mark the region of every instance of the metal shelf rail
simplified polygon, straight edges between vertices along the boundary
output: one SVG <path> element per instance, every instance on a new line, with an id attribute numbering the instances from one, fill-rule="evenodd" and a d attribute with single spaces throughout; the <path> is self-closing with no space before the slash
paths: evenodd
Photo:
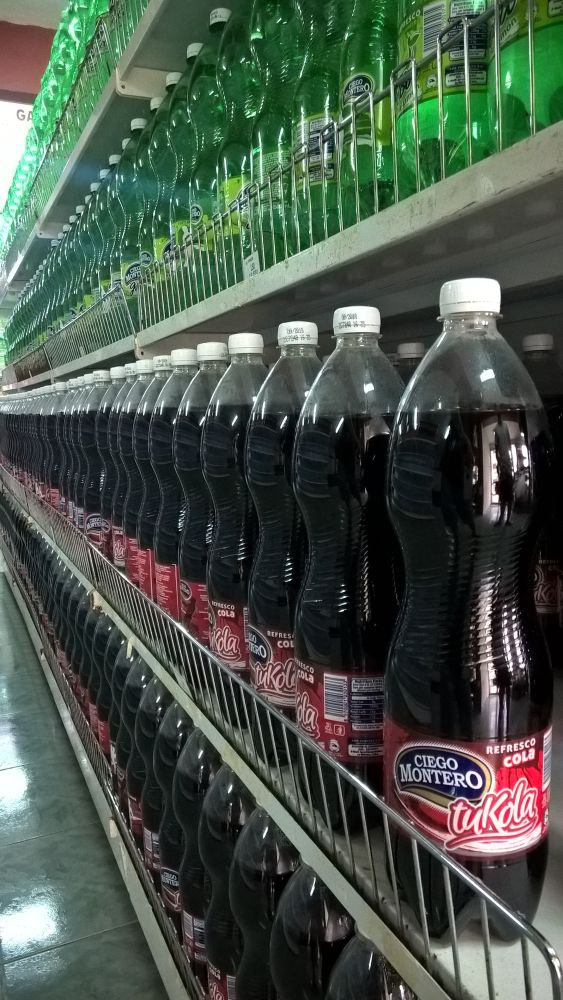
<path id="1" fill-rule="evenodd" d="M 534 927 L 507 907 L 504 902 L 402 818 L 358 778 L 324 752 L 182 627 L 147 598 L 67 521 L 8 472 L 0 468 L 4 501 L 27 514 L 48 544 L 61 555 L 74 573 L 95 590 L 97 599 L 187 711 L 270 814 L 353 915 L 361 932 L 369 936 L 422 1000 L 514 1000 L 515 996 L 541 1000 L 548 996 L 563 1000 L 563 976 L 557 953 Z M 439 941 L 429 938 L 422 871 L 430 856 L 439 867 L 447 905 L 448 933 Z M 411 848 L 419 919 L 401 896 L 391 847 L 398 837 Z M 477 929 L 457 934 L 451 886 L 460 883 L 475 900 Z M 490 921 L 503 920 L 514 943 L 508 945 L 491 942 Z M 337 832 L 329 802 L 335 802 L 340 824 Z"/>

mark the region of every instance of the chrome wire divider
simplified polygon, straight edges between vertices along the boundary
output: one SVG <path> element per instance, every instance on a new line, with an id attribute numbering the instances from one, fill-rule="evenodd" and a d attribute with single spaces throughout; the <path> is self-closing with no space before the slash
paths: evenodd
<path id="1" fill-rule="evenodd" d="M 515 995 L 531 1000 L 563 1000 L 563 977 L 559 957 L 543 935 L 374 793 L 363 781 L 329 756 L 180 625 L 143 594 L 92 545 L 80 531 L 4 469 L 0 470 L 5 499 L 28 514 L 47 542 L 65 555 L 69 565 L 85 578 L 130 631 L 142 655 L 146 649 L 178 699 L 184 691 L 186 711 L 199 710 L 281 807 L 280 815 L 289 817 L 344 879 L 343 902 L 360 899 L 366 905 L 360 929 L 374 940 L 416 992 L 424 983 L 425 997 L 461 1000 L 514 1000 Z M 430 859 L 439 864 L 447 907 L 448 931 L 439 941 L 429 937 L 421 866 Z M 401 895 L 392 847 L 399 839 L 412 853 L 418 915 L 407 905 Z M 465 930 L 462 942 L 455 923 L 452 886 L 461 883 L 474 900 L 480 934 Z M 513 945 L 492 948 L 490 929 L 492 919 L 508 927 Z M 405 951 L 418 963 L 414 967 L 405 961 Z M 333 820 L 335 802 L 339 824 Z"/>
<path id="2" fill-rule="evenodd" d="M 51 368 L 56 368 L 114 344 L 129 337 L 134 338 L 135 331 L 129 309 L 121 286 L 116 286 L 108 291 L 93 304 L 68 323 L 57 333 L 45 342 L 44 348 Z"/>

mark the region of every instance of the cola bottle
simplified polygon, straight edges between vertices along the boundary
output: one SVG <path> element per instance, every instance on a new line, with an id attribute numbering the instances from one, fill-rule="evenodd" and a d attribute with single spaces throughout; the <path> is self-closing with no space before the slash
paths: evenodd
<path id="1" fill-rule="evenodd" d="M 175 815 L 184 833 L 184 851 L 179 871 L 180 901 L 182 917 L 183 945 L 193 971 L 203 990 L 207 991 L 208 980 L 205 935 L 205 919 L 210 897 L 210 882 L 201 859 L 198 836 L 200 815 L 206 794 L 221 766 L 221 758 L 214 746 L 207 740 L 200 730 L 196 729 L 190 735 L 178 761 L 173 780 L 172 797 Z"/>
<path id="2" fill-rule="evenodd" d="M 160 500 L 154 538 L 156 600 L 160 607 L 176 620 L 180 620 L 180 588 L 178 558 L 179 535 L 184 519 L 185 507 L 183 490 L 174 466 L 173 439 L 178 408 L 187 387 L 197 371 L 196 351 L 192 349 L 176 349 L 171 352 L 172 371 L 157 400 L 150 427 L 149 446 L 151 461 L 159 482 Z"/>
<path id="3" fill-rule="evenodd" d="M 303 407 L 295 436 L 294 490 L 305 521 L 309 551 L 307 568 L 297 603 L 295 622 L 295 652 L 297 664 L 297 722 L 302 731 L 376 790 L 381 788 L 383 708 L 383 677 L 388 646 L 397 611 L 395 574 L 396 544 L 387 513 L 385 482 L 387 453 L 394 416 L 402 391 L 402 383 L 379 346 L 380 318 L 378 309 L 363 306 L 337 309 L 333 318 L 337 346 L 323 367 Z M 307 755 L 313 799 L 331 824 L 338 825 L 342 817 L 333 773 L 324 769 L 327 804 L 326 810 L 313 755 Z"/>
<path id="4" fill-rule="evenodd" d="M 195 637 L 204 645 L 209 645 L 209 613 L 206 578 L 208 553 L 213 531 L 214 516 L 212 499 L 202 471 L 201 444 L 203 423 L 210 399 L 227 366 L 228 352 L 226 344 L 219 342 L 198 344 L 196 351 L 199 370 L 189 384 L 180 403 L 174 429 L 173 446 L 175 469 L 184 490 L 186 511 L 179 546 L 179 562 L 181 605 L 181 620 Z"/>
<path id="5" fill-rule="evenodd" d="M 159 508 L 160 494 L 158 481 L 151 460 L 149 445 L 149 431 L 155 404 L 172 369 L 172 363 L 169 354 L 153 358 L 154 373 L 145 390 L 138 404 L 133 427 L 133 447 L 135 459 L 142 478 L 142 495 L 137 522 L 137 554 L 139 586 L 150 599 L 155 599 L 154 538 L 154 531 Z"/>
<path id="6" fill-rule="evenodd" d="M 142 851 L 143 843 L 142 818 L 140 800 L 145 777 L 144 761 L 135 746 L 134 733 L 136 715 L 144 690 L 152 677 L 152 673 L 143 659 L 137 657 L 131 666 L 123 687 L 121 703 L 121 719 L 116 744 L 116 771 L 119 797 L 121 806 L 128 819 L 130 828 L 138 848 Z M 132 756 L 136 755 L 131 768 L 131 792 L 129 786 L 129 767 Z"/>
<path id="7" fill-rule="evenodd" d="M 108 443 L 112 464 L 108 464 L 107 477 L 104 483 L 101 503 L 103 515 L 109 517 L 110 523 L 109 558 L 111 558 L 115 566 L 121 569 L 125 569 L 125 548 L 123 530 L 123 509 L 127 486 L 127 472 L 120 455 L 118 434 L 121 411 L 136 377 L 136 362 L 125 364 L 126 378 L 113 403 L 108 420 Z"/>
<path id="8" fill-rule="evenodd" d="M 95 425 L 95 438 L 101 464 L 99 505 L 101 523 L 100 528 L 102 533 L 101 550 L 108 558 L 112 559 L 111 532 L 111 502 L 115 485 L 115 466 L 110 452 L 109 437 L 109 424 L 112 408 L 125 384 L 126 376 L 126 370 L 124 366 L 114 366 L 109 371 L 111 382 L 99 404 Z"/>
<path id="9" fill-rule="evenodd" d="M 55 382 L 53 387 L 54 391 L 45 415 L 44 424 L 44 439 L 49 453 L 46 472 L 47 500 L 53 508 L 58 511 L 60 502 L 59 483 L 62 456 L 58 430 L 62 417 L 68 393 L 67 383 L 61 382 Z"/>
<path id="10" fill-rule="evenodd" d="M 248 671 L 247 602 L 248 580 L 257 537 L 257 518 L 245 478 L 244 453 L 247 424 L 258 391 L 267 374 L 262 358 L 263 340 L 260 334 L 240 333 L 229 336 L 231 364 L 219 382 L 211 398 L 205 418 L 202 439 L 202 461 L 205 478 L 213 500 L 215 515 L 214 533 L 209 553 L 207 578 L 210 622 L 210 647 L 231 669 L 245 675 Z"/>
<path id="11" fill-rule="evenodd" d="M 249 585 L 248 610 L 248 631 L 251 684 L 271 703 L 294 719 L 296 687 L 293 626 L 297 596 L 303 575 L 307 551 L 304 525 L 293 491 L 292 457 L 296 426 L 302 406 L 321 367 L 316 351 L 318 332 L 314 323 L 298 322 L 281 324 L 277 330 L 281 356 L 269 373 L 256 398 L 248 426 L 246 448 L 246 478 L 258 515 L 259 533 Z"/>
<path id="12" fill-rule="evenodd" d="M 136 362 L 136 377 L 120 409 L 118 425 L 118 448 L 127 478 L 127 487 L 123 504 L 122 524 L 125 549 L 125 570 L 128 577 L 137 586 L 139 582 L 137 550 L 137 528 L 138 516 L 143 494 L 143 481 L 141 472 L 135 460 L 133 442 L 134 438 L 133 431 L 135 417 L 139 403 L 153 374 L 153 360 L 143 359 Z M 114 526 L 117 522 L 117 514 L 114 502 Z"/>
<path id="13" fill-rule="evenodd" d="M 78 514 L 76 507 L 75 489 L 79 458 L 76 449 L 78 445 L 78 424 L 81 405 L 91 389 L 94 377 L 89 373 L 79 377 L 81 381 L 79 390 L 73 398 L 71 409 L 68 415 L 67 437 L 66 441 L 67 459 L 65 477 L 65 494 L 67 498 L 66 511 L 68 519 L 76 526 L 78 521 Z"/>
<path id="14" fill-rule="evenodd" d="M 270 948 L 271 973 L 278 1000 L 293 1000 L 297 996 L 303 1000 L 323 1000 L 331 972 L 336 962 L 353 933 L 354 927 L 352 918 L 314 871 L 309 866 L 303 866 L 293 875 L 282 896 L 273 923 Z"/>
<path id="15" fill-rule="evenodd" d="M 110 371 L 93 371 L 94 385 L 86 401 L 80 418 L 79 438 L 82 460 L 84 464 L 84 486 L 81 500 L 84 511 L 84 531 L 88 540 L 97 548 L 102 550 L 104 542 L 104 531 L 100 507 L 103 470 L 103 466 L 96 438 L 96 423 L 100 404 L 111 382 Z"/>
<path id="16" fill-rule="evenodd" d="M 86 477 L 86 461 L 81 444 L 81 430 L 83 419 L 88 407 L 88 400 L 94 389 L 94 373 L 87 373 L 84 377 L 84 388 L 77 400 L 71 422 L 71 441 L 72 463 L 70 473 L 70 494 L 73 505 L 73 512 L 72 519 L 75 526 L 80 531 L 84 531 L 84 488 Z"/>
<path id="17" fill-rule="evenodd" d="M 182 829 L 175 815 L 172 798 L 172 790 L 174 775 L 178 759 L 193 728 L 192 721 L 177 702 L 173 702 L 168 709 L 157 734 L 154 749 L 154 774 L 162 792 L 163 802 L 162 817 L 158 833 L 158 840 L 160 855 L 160 871 L 161 893 L 165 908 L 176 929 L 179 938 L 182 939 L 182 925 L 179 880 L 179 870 L 184 848 Z"/>
<path id="18" fill-rule="evenodd" d="M 93 732 L 97 736 L 94 726 L 96 722 L 95 717 L 91 716 L 88 692 L 88 688 L 93 667 L 93 638 L 101 613 L 98 607 L 90 606 L 86 614 L 82 628 L 82 657 L 80 665 L 77 691 L 79 700 L 85 716 Z"/>
<path id="19" fill-rule="evenodd" d="M 68 607 L 71 593 L 77 585 L 77 581 L 70 569 L 66 568 L 64 579 L 56 598 L 56 604 L 58 616 L 58 622 L 56 627 L 57 641 L 56 655 L 58 666 L 69 684 L 71 684 L 71 671 L 69 658 L 67 652 L 67 647 L 70 637 L 70 631 L 67 621 Z"/>
<path id="20" fill-rule="evenodd" d="M 111 678 L 112 703 L 109 715 L 110 757 L 113 790 L 117 794 L 121 792 L 120 801 L 123 812 L 127 814 L 127 804 L 123 786 L 127 761 L 130 750 L 130 739 L 125 724 L 121 733 L 120 766 L 120 773 L 117 764 L 119 739 L 121 728 L 121 706 L 124 686 L 132 667 L 136 665 L 142 660 L 129 641 L 121 647 L 117 657 Z"/>
<path id="21" fill-rule="evenodd" d="M 159 678 L 153 677 L 146 689 L 140 702 L 135 721 L 135 745 L 143 760 L 145 776 L 140 797 L 142 818 L 144 861 L 147 870 L 151 873 L 157 889 L 160 890 L 160 853 L 158 833 L 163 812 L 163 797 L 162 790 L 155 776 L 153 759 L 155 743 L 158 731 L 168 708 L 172 702 L 172 696 Z"/>
<path id="22" fill-rule="evenodd" d="M 415 995 L 377 949 L 371 941 L 357 932 L 343 950 L 332 971 L 324 1000 L 417 1000 Z"/>
<path id="23" fill-rule="evenodd" d="M 74 402 L 80 390 L 82 375 L 69 380 L 69 390 L 65 397 L 63 410 L 57 415 L 56 436 L 59 443 L 61 457 L 60 459 L 59 482 L 58 486 L 59 492 L 59 512 L 68 517 L 68 505 L 69 501 L 68 488 L 68 474 L 70 458 L 70 446 L 69 439 L 71 414 Z"/>
<path id="24" fill-rule="evenodd" d="M 405 342 L 397 345 L 396 369 L 405 386 L 409 383 L 425 354 L 425 347 L 423 343 L 419 342 Z"/>
<path id="25" fill-rule="evenodd" d="M 254 803 L 250 794 L 229 766 L 223 765 L 208 791 L 202 807 L 198 835 L 200 855 L 211 883 L 211 897 L 205 919 L 205 942 L 207 951 L 208 987 L 209 994 L 217 1000 L 227 1000 L 236 994 L 236 974 L 242 951 L 242 936 L 231 909 L 229 897 L 229 875 L 235 844 L 239 835 L 254 809 Z"/>
<path id="26" fill-rule="evenodd" d="M 546 415 L 528 372 L 496 329 L 501 297 L 498 283 L 490 279 L 468 279 L 445 283 L 439 298 L 445 330 L 425 358 L 400 403 L 389 456 L 389 508 L 405 561 L 407 596 L 394 635 L 387 664 L 385 722 L 385 800 L 526 918 L 534 919 L 546 870 L 553 683 L 549 657 L 534 608 L 532 573 L 540 531 L 551 515 L 553 452 Z M 420 863 L 426 918 L 430 934 L 440 935 L 449 929 L 448 906 L 440 862 L 421 850 Z M 418 914 L 417 878 L 410 841 L 396 832 L 393 841 L 394 864 L 401 892 Z M 465 884 L 451 877 L 453 910 L 458 928 L 480 913 L 479 901 Z M 491 912 L 488 920 L 497 934 L 508 937 L 513 929 Z"/>
<path id="27" fill-rule="evenodd" d="M 236 843 L 229 879 L 229 895 L 232 912 L 243 936 L 243 949 L 236 975 L 236 1000 L 275 1000 L 275 992 L 270 973 L 270 937 L 274 917 L 284 887 L 299 865 L 299 853 L 264 810 L 257 808 L 246 824 Z"/>
<path id="28" fill-rule="evenodd" d="M 78 580 L 71 591 L 68 600 L 66 619 L 67 623 L 67 637 L 65 645 L 65 652 L 69 665 L 69 684 L 78 701 L 80 701 L 78 689 L 78 679 L 83 650 L 82 649 L 82 640 L 84 621 L 90 606 L 90 594 Z"/>
<path id="29" fill-rule="evenodd" d="M 99 730 L 98 709 L 97 705 L 104 667 L 105 657 L 109 641 L 114 629 L 114 622 L 104 613 L 100 613 L 92 638 L 91 659 L 91 668 L 88 683 L 87 695 L 88 701 L 88 714 L 92 731 L 100 743 Z"/>
<path id="30" fill-rule="evenodd" d="M 96 705 L 98 721 L 98 737 L 101 749 L 108 761 L 112 762 L 110 726 L 110 717 L 112 706 L 112 688 L 113 676 L 119 654 L 127 646 L 127 641 L 124 635 L 117 627 L 113 626 L 106 645 L 104 660 L 100 670 L 100 679 Z"/>

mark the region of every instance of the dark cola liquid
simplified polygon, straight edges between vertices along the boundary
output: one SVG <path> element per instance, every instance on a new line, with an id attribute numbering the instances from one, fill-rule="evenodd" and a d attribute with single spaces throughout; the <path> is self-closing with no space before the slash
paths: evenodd
<path id="1" fill-rule="evenodd" d="M 182 939 L 182 924 L 179 885 L 179 872 L 184 846 L 183 831 L 175 815 L 172 798 L 172 789 L 175 770 L 180 755 L 193 727 L 192 722 L 180 706 L 175 701 L 169 708 L 157 734 L 154 750 L 154 772 L 163 794 L 163 813 L 158 833 L 159 839 L 161 873 L 161 893 L 166 910 L 175 927 L 179 938 Z"/>
<path id="2" fill-rule="evenodd" d="M 174 426 L 182 391 L 185 387 L 185 378 L 178 382 L 175 392 L 172 384 L 166 394 L 171 397 L 156 407 L 151 428 L 151 437 L 150 446 L 152 463 L 156 473 L 160 490 L 160 502 L 155 534 L 155 557 L 157 564 L 170 565 L 178 563 L 178 544 L 180 527 L 183 522 L 184 508 L 184 497 L 182 487 L 174 466 L 173 447 Z"/>
<path id="3" fill-rule="evenodd" d="M 153 410 L 153 406 L 162 383 L 157 382 L 151 386 L 153 393 L 153 398 L 149 401 L 145 400 L 145 404 L 139 407 L 134 424 L 134 449 L 135 459 L 140 469 L 143 481 L 143 494 L 139 514 L 137 536 L 139 547 L 143 549 L 152 549 L 154 542 L 154 530 L 158 513 L 160 497 L 158 482 L 151 462 L 149 448 L 149 431 Z"/>
<path id="4" fill-rule="evenodd" d="M 396 727 L 416 738 L 459 742 L 468 754 L 474 741 L 509 741 L 541 733 L 549 725 L 552 701 L 552 678 L 547 651 L 534 609 L 532 573 L 540 530 L 549 514 L 551 486 L 551 447 L 543 410 L 501 409 L 497 411 L 406 413 L 399 419 L 390 484 L 390 508 L 404 555 L 408 585 L 401 620 L 391 649 L 387 677 L 385 764 L 387 798 L 399 808 L 410 807 L 405 798 L 399 804 L 392 737 Z M 479 856 L 462 849 L 456 858 L 528 919 L 534 919 L 547 863 L 547 836 L 529 849 Z M 445 894 L 439 866 L 423 852 L 421 858 L 424 894 L 430 933 L 440 935 L 448 928 Z M 410 842 L 394 838 L 394 860 L 402 893 L 417 913 L 418 908 Z M 471 915 L 470 894 L 461 883 L 453 881 L 454 910 L 462 925 Z M 421 826 L 439 821 L 426 806 Z M 513 769 L 508 785 L 526 770 Z M 480 744 L 474 751 L 487 755 L 486 744 Z M 416 788 L 409 802 L 418 802 Z M 503 936 L 506 929 L 499 925 L 495 930 Z"/>
<path id="5" fill-rule="evenodd" d="M 163 792 L 155 776 L 154 767 L 154 750 L 159 728 L 172 701 L 171 694 L 158 678 L 154 677 L 143 694 L 135 720 L 135 745 L 144 760 L 145 774 L 141 797 L 141 805 L 145 866 L 151 872 L 157 888 L 160 889 L 160 850 L 158 834 L 163 811 Z"/>

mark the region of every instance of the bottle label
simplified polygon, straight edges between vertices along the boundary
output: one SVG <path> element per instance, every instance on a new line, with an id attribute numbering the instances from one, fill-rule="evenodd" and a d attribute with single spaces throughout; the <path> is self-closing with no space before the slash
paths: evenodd
<path id="1" fill-rule="evenodd" d="M 160 607 L 176 620 L 180 620 L 180 585 L 178 564 L 160 564 L 155 562 L 154 566 L 155 572 L 155 583 L 156 601 Z"/>
<path id="2" fill-rule="evenodd" d="M 296 660 L 297 672 L 296 710 L 297 724 L 305 733 L 337 760 L 346 763 L 378 762 L 382 758 L 384 680 L 383 675 L 374 675 L 325 671 L 323 667 Z"/>
<path id="3" fill-rule="evenodd" d="M 534 577 L 534 594 L 537 613 L 541 615 L 558 615 L 558 572 L 557 561 L 553 558 L 543 555 L 541 551 L 536 565 Z"/>
<path id="4" fill-rule="evenodd" d="M 103 522 L 102 550 L 103 554 L 111 561 L 113 559 L 112 540 L 112 527 L 111 522 L 104 517 Z"/>
<path id="5" fill-rule="evenodd" d="M 247 621 L 248 609 L 244 606 L 221 602 L 211 599 L 209 605 L 210 649 L 234 671 L 246 671 L 248 667 L 248 654 Z"/>
<path id="6" fill-rule="evenodd" d="M 67 504 L 66 497 L 59 495 L 59 500 L 58 509 L 60 514 L 66 517 L 67 509 Z"/>
<path id="7" fill-rule="evenodd" d="M 49 494 L 49 501 L 51 505 L 55 510 L 60 510 L 60 496 L 58 488 L 54 487 L 50 487 Z"/>
<path id="8" fill-rule="evenodd" d="M 209 607 L 207 586 L 203 583 L 180 580 L 180 589 L 182 620 L 191 633 L 204 645 L 209 645 Z"/>
<path id="9" fill-rule="evenodd" d="M 245 193 L 247 183 L 242 176 L 226 178 L 220 185 L 221 197 L 221 211 L 226 212 L 230 209 L 230 216 L 224 223 L 223 233 L 225 238 L 238 236 L 249 227 L 248 208 L 248 198 Z"/>
<path id="10" fill-rule="evenodd" d="M 215 235 L 213 226 L 209 229 L 204 228 L 212 222 L 211 216 L 205 212 L 201 205 L 197 204 L 192 204 L 190 212 L 190 219 L 194 251 L 196 255 L 200 252 L 212 251 L 214 249 Z"/>
<path id="11" fill-rule="evenodd" d="M 500 8 L 500 43 L 502 47 L 517 38 L 528 37 L 528 15 L 529 9 L 528 0 L 511 0 L 506 5 Z M 558 23 L 563 23 L 563 0 L 535 0 L 534 7 L 534 31 Z"/>
<path id="12" fill-rule="evenodd" d="M 174 248 L 174 242 L 172 237 L 169 234 L 168 236 L 156 238 L 154 240 L 154 261 L 157 262 L 164 263 L 168 262 L 171 254 Z"/>
<path id="13" fill-rule="evenodd" d="M 67 507 L 66 512 L 69 520 L 74 523 L 74 507 L 73 500 L 69 498 L 67 503 Z"/>
<path id="14" fill-rule="evenodd" d="M 133 584 L 138 585 L 139 581 L 138 568 L 138 548 L 136 538 L 129 536 L 125 536 L 125 566 L 126 574 Z"/>
<path id="15" fill-rule="evenodd" d="M 118 288 L 116 287 L 121 287 L 122 283 L 121 271 L 115 271 L 111 273 L 111 280 L 110 285 L 111 289 Z"/>
<path id="16" fill-rule="evenodd" d="M 373 125 L 375 132 L 375 140 L 372 137 L 372 125 L 370 108 L 367 102 L 365 106 L 356 116 L 356 145 L 371 145 L 375 142 L 377 161 L 378 168 L 381 166 L 382 147 L 389 147 L 391 143 L 391 108 L 389 99 L 385 99 L 373 105 Z M 352 75 L 346 79 L 343 85 L 341 97 L 341 109 L 343 118 L 351 113 L 351 105 L 355 100 L 371 93 L 376 93 L 378 88 L 374 79 L 369 72 Z M 352 141 L 352 128 L 345 130 L 344 139 L 348 143 Z M 387 72 L 388 77 L 393 66 L 389 65 Z"/>
<path id="17" fill-rule="evenodd" d="M 162 896 L 167 909 L 171 912 L 177 913 L 181 913 L 179 882 L 179 872 L 164 866 L 160 871 L 161 877 L 161 882 Z"/>
<path id="18" fill-rule="evenodd" d="M 484 859 L 528 850 L 547 836 L 551 770 L 551 728 L 530 736 L 501 740 L 458 741 L 426 739 L 386 718 L 385 723 L 385 761 L 386 801 L 413 822 L 416 827 L 450 853 L 463 857 Z"/>
<path id="19" fill-rule="evenodd" d="M 121 267 L 121 286 L 126 297 L 130 298 L 137 294 L 141 273 L 142 267 L 140 259 L 129 262 L 122 262 Z"/>
<path id="20" fill-rule="evenodd" d="M 145 865 L 149 871 L 157 872 L 160 871 L 160 853 L 159 836 L 158 831 L 152 831 L 143 826 L 143 838 Z"/>
<path id="21" fill-rule="evenodd" d="M 98 720 L 97 707 L 95 703 L 88 699 L 88 712 L 90 727 L 93 733 L 97 737 L 98 735 Z"/>
<path id="22" fill-rule="evenodd" d="M 189 960 L 202 962 L 206 962 L 205 929 L 205 922 L 203 918 L 191 915 L 184 908 L 182 911 L 182 922 L 184 943 L 184 947 Z"/>
<path id="23" fill-rule="evenodd" d="M 455 20 L 462 16 L 478 16 L 487 8 L 487 0 L 432 0 L 417 5 L 400 24 L 398 41 L 399 63 L 414 58 L 418 62 L 435 52 L 440 34 Z M 488 74 L 487 60 L 488 48 L 488 24 L 484 23 L 469 32 L 470 85 L 472 92 L 486 91 Z M 459 46 L 442 54 L 442 77 L 444 96 L 465 91 L 465 78 L 463 42 Z M 417 73 L 418 103 L 438 98 L 437 67 L 435 58 Z M 412 81 L 409 76 L 397 89 L 396 108 L 399 114 L 413 103 Z M 523 5 L 527 5 L 527 0 L 523 0 Z"/>
<path id="24" fill-rule="evenodd" d="M 84 311 L 92 306 L 94 299 L 93 295 L 90 292 L 84 295 L 81 307 L 81 311 Z"/>
<path id="25" fill-rule="evenodd" d="M 337 117 L 336 112 L 313 115 L 301 120 L 297 125 L 295 137 L 295 153 L 303 155 L 308 149 L 309 184 L 317 184 L 334 180 L 335 174 L 334 152 L 335 148 L 335 131 L 327 127 L 332 125 Z M 297 162 L 296 169 L 297 189 L 302 191 L 305 186 L 305 175 L 307 171 L 307 158 Z M 324 161 L 324 177 L 322 167 Z M 323 133 L 324 128 L 328 130 Z"/>
<path id="26" fill-rule="evenodd" d="M 110 743 L 109 722 L 106 720 L 101 720 L 98 716 L 98 737 L 101 749 L 106 757 L 110 757 L 111 751 Z"/>
<path id="27" fill-rule="evenodd" d="M 66 677 L 70 669 L 68 660 L 65 651 L 57 643 L 57 663 L 60 669 Z"/>
<path id="28" fill-rule="evenodd" d="M 129 819 L 129 823 L 131 831 L 134 835 L 141 837 L 143 836 L 143 829 L 142 816 L 140 802 L 128 793 L 127 797 L 128 803 Z"/>
<path id="29" fill-rule="evenodd" d="M 74 521 L 78 530 L 83 531 L 84 529 L 84 509 L 82 506 L 78 506 L 74 505 Z"/>
<path id="30" fill-rule="evenodd" d="M 93 546 L 102 551 L 104 547 L 104 538 L 109 532 L 109 522 L 98 513 L 86 514 L 85 521 L 85 532 L 88 539 Z"/>
<path id="31" fill-rule="evenodd" d="M 112 774 L 116 777 L 118 772 L 117 765 L 117 760 L 116 745 L 114 741 L 110 741 L 110 761 Z"/>
<path id="32" fill-rule="evenodd" d="M 190 224 L 189 220 L 176 220 L 174 224 L 176 246 L 181 247 L 189 236 L 190 234 Z"/>
<path id="33" fill-rule="evenodd" d="M 113 559 L 113 563 L 117 568 L 124 569 L 126 565 L 126 551 L 125 538 L 123 529 L 112 524 L 111 527 L 111 543 Z"/>
<path id="34" fill-rule="evenodd" d="M 296 666 L 293 634 L 267 629 L 261 631 L 249 623 L 248 629 L 249 663 L 252 683 L 257 692 L 263 695 L 273 704 L 281 708 L 295 708 L 296 692 Z"/>
<path id="35" fill-rule="evenodd" d="M 220 971 L 208 961 L 208 988 L 209 1000 L 236 1000 L 236 976 L 220 972 Z"/>
<path id="36" fill-rule="evenodd" d="M 155 594 L 155 575 L 154 554 L 152 549 L 138 548 L 138 568 L 139 588 L 152 600 L 154 600 Z"/>

